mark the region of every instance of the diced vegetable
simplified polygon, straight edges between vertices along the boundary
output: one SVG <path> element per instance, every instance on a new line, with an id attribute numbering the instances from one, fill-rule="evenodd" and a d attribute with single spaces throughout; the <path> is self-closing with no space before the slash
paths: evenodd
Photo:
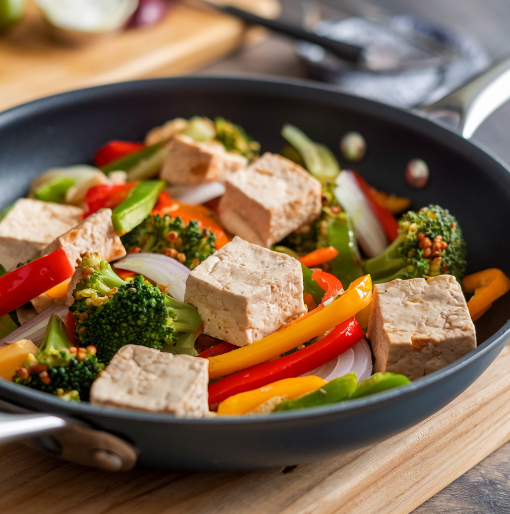
<path id="1" fill-rule="evenodd" d="M 344 283 L 350 283 L 362 276 L 364 274 L 360 256 L 352 225 L 351 219 L 349 215 L 342 216 L 338 215 L 333 217 L 329 217 L 325 219 L 327 230 L 326 235 L 328 244 L 332 245 L 338 252 L 337 256 L 329 262 L 332 274 L 337 277 Z"/>
<path id="2" fill-rule="evenodd" d="M 166 157 L 168 150 L 162 142 L 154 145 L 143 148 L 143 149 L 111 162 L 100 169 L 107 175 L 114 171 L 126 171 L 128 181 L 139 180 L 145 180 L 154 177 L 160 170 Z"/>
<path id="3" fill-rule="evenodd" d="M 33 191 L 34 198 L 39 200 L 57 203 L 63 203 L 67 193 L 70 188 L 75 185 L 75 180 L 69 177 L 63 176 L 57 176 L 52 179 L 42 184 Z"/>
<path id="4" fill-rule="evenodd" d="M 120 235 L 127 233 L 142 222 L 151 212 L 157 202 L 159 195 L 164 189 L 166 185 L 164 181 L 144 181 L 139 183 L 130 191 L 128 196 L 119 206 L 114 209 L 112 217 L 112 222 L 116 232 Z"/>
<path id="5" fill-rule="evenodd" d="M 223 355 L 209 358 L 209 370 L 210 378 L 218 378 L 267 361 L 290 350 L 331 329 L 352 317 L 371 301 L 372 293 L 372 284 L 370 276 L 365 276 L 352 283 L 347 291 L 339 298 L 326 307 L 321 306 L 298 319 L 274 333 L 256 342 Z"/>
<path id="6" fill-rule="evenodd" d="M 465 292 L 470 293 L 474 293 L 467 305 L 471 316 L 474 321 L 478 320 L 492 305 L 495 300 L 507 293 L 510 289 L 510 279 L 499 269 L 492 268 L 469 275 L 463 278 L 462 283 Z"/>
<path id="7" fill-rule="evenodd" d="M 380 373 L 380 372 L 373 375 L 360 383 L 357 389 L 348 399 L 351 400 L 382 392 L 390 389 L 412 383 L 406 376 L 388 372 Z"/>
<path id="8" fill-rule="evenodd" d="M 271 361 L 260 364 L 228 376 L 210 385 L 209 390 L 209 403 L 214 404 L 222 401 L 230 396 L 266 385 L 278 380 L 296 377 L 323 365 L 349 349 L 364 337 L 359 325 L 353 317 L 336 327 L 333 331 L 318 341 L 298 351 Z"/>
<path id="9" fill-rule="evenodd" d="M 30 354 L 37 352 L 38 348 L 32 341 L 26 339 L 22 339 L 18 341 L 1 348 L 0 349 L 0 378 L 11 380 L 16 373 L 16 369 L 22 365 Z"/>
<path id="10" fill-rule="evenodd" d="M 255 390 L 241 393 L 230 397 L 222 402 L 218 407 L 218 415 L 242 415 L 247 413 L 271 399 L 277 397 L 282 397 L 285 399 L 292 399 L 307 393 L 325 385 L 325 381 L 318 377 L 311 376 L 307 377 L 290 378 L 278 381 Z"/>
<path id="11" fill-rule="evenodd" d="M 45 256 L 35 260 L 8 273 L 0 278 L 0 317 L 23 305 L 32 299 L 71 277 L 74 272 L 74 266 L 69 260 L 65 251 L 61 247 L 59 249 Z"/>
<path id="12" fill-rule="evenodd" d="M 274 412 L 285 411 L 314 407 L 336 403 L 346 399 L 356 391 L 358 382 L 355 373 L 350 373 L 342 377 L 332 380 L 316 390 L 291 400 L 287 400 L 276 406 Z"/>
<path id="13" fill-rule="evenodd" d="M 369 257 L 373 257 L 383 252 L 388 244 L 386 236 L 382 226 L 373 211 L 370 204 L 358 183 L 353 173 L 348 171 L 343 171 L 335 180 L 334 194 L 342 207 L 352 219 L 353 224 L 358 242 L 365 253 Z"/>
<path id="14" fill-rule="evenodd" d="M 66 167 L 50 169 L 35 179 L 31 185 L 30 196 L 39 199 L 49 201 L 58 201 L 64 203 L 78 205 L 82 203 L 88 190 L 92 187 L 103 184 L 109 184 L 110 180 L 99 169 L 92 166 L 84 165 L 75 165 Z"/>
<path id="15" fill-rule="evenodd" d="M 86 211 L 83 216 L 85 218 L 96 212 L 102 208 L 107 208 L 114 209 L 118 206 L 128 197 L 130 192 L 139 183 L 134 181 L 123 184 L 107 184 L 91 187 L 87 192 L 85 198 Z"/>
<path id="16" fill-rule="evenodd" d="M 6 314 L 0 317 L 0 339 L 7 337 L 10 333 L 14 332 L 18 327 L 9 314 Z"/>
<path id="17" fill-rule="evenodd" d="M 113 162 L 136 152 L 140 151 L 146 147 L 143 143 L 113 140 L 103 146 L 96 154 L 94 158 L 94 161 L 97 167 L 101 168 Z"/>
<path id="18" fill-rule="evenodd" d="M 343 292 L 343 288 L 342 284 L 338 278 L 331 274 L 318 270 L 313 270 L 312 278 L 325 292 L 321 302 L 322 306 L 329 300 L 339 294 Z"/>
<path id="19" fill-rule="evenodd" d="M 324 296 L 325 290 L 320 287 L 320 286 L 312 277 L 313 272 L 303 264 L 301 263 L 303 278 L 304 293 L 306 293 L 311 295 L 316 305 L 320 305 Z"/>
<path id="20" fill-rule="evenodd" d="M 341 171 L 338 163 L 332 152 L 324 145 L 315 142 L 310 139 L 299 129 L 292 125 L 288 124 L 283 127 L 282 136 L 299 152 L 305 164 L 308 171 L 323 183 L 334 181 Z"/>
<path id="21" fill-rule="evenodd" d="M 364 179 L 356 172 L 352 172 L 369 203 L 374 213 L 378 219 L 389 241 L 392 242 L 398 237 L 399 227 L 397 220 L 389 210 L 378 202 L 375 196 L 373 195 L 370 187 Z"/>

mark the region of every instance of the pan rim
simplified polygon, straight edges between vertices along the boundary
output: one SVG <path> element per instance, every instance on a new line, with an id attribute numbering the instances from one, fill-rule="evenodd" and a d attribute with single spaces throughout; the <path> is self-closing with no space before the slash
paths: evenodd
<path id="1" fill-rule="evenodd" d="M 314 101 L 327 104 L 331 103 L 329 93 L 351 103 L 350 109 L 369 112 L 377 117 L 387 118 L 390 113 L 398 117 L 395 121 L 404 125 L 413 122 L 413 130 L 431 136 L 431 131 L 437 131 L 443 142 L 455 144 L 458 152 L 462 144 L 480 159 L 492 165 L 491 173 L 510 189 L 510 171 L 502 161 L 486 149 L 463 138 L 450 129 L 411 112 L 375 101 L 340 92 L 333 86 L 302 79 L 277 78 L 258 75 L 236 76 L 191 76 L 145 79 L 102 85 L 70 91 L 35 100 L 9 109 L 0 114 L 0 132 L 11 124 L 30 119 L 34 114 L 48 112 L 81 102 L 142 91 L 149 92 L 160 87 L 184 85 L 219 88 L 227 82 L 232 87 L 260 88 L 258 94 L 265 91 L 275 96 L 279 87 L 284 88 L 286 97 L 308 91 Z M 432 384 L 446 379 L 493 350 L 510 333 L 510 318 L 500 329 L 468 354 L 443 368 L 408 385 L 373 396 L 323 407 L 249 417 L 238 416 L 194 419 L 190 418 L 178 418 L 165 414 L 97 406 L 87 403 L 68 402 L 63 405 L 61 400 L 50 395 L 9 382 L 0 380 L 0 395 L 5 390 L 14 401 L 21 403 L 25 400 L 34 400 L 42 407 L 41 412 L 52 414 L 61 411 L 78 418 L 92 415 L 98 418 L 172 425 L 223 425 L 234 426 L 279 424 L 283 421 L 316 421 L 322 418 L 355 415 L 378 403 L 381 408 Z M 318 91 L 329 94 L 327 99 L 312 97 Z"/>

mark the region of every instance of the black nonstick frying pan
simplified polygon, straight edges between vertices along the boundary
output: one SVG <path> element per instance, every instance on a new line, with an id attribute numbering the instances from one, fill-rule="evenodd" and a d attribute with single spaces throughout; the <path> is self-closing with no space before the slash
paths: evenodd
<path id="1" fill-rule="evenodd" d="M 332 88 L 303 81 L 284 81 L 276 79 L 187 77 L 129 82 L 67 93 L 33 102 L 0 114 L 0 208 L 26 193 L 31 180 L 47 168 L 90 161 L 96 149 L 110 139 L 139 140 L 153 127 L 175 117 L 222 115 L 239 123 L 262 144 L 264 150 L 278 152 L 283 142 L 279 134 L 285 121 L 297 125 L 311 137 L 337 151 L 340 138 L 348 131 L 360 132 L 369 144 L 366 158 L 356 167 L 376 188 L 411 198 L 416 209 L 433 202 L 448 208 L 460 221 L 467 239 L 469 272 L 497 266 L 510 276 L 510 234 L 506 228 L 510 217 L 510 173 L 504 165 L 457 133 L 422 116 L 341 93 Z M 65 458 L 113 470 L 130 469 L 134 464 L 163 469 L 245 469 L 266 468 L 319 460 L 377 442 L 414 425 L 445 406 L 469 386 L 490 365 L 510 338 L 510 294 L 497 301 L 477 324 L 478 348 L 458 361 L 407 386 L 374 396 L 323 408 L 254 417 L 222 417 L 202 420 L 176 419 L 170 416 L 95 407 L 86 403 L 75 404 L 5 381 L 0 381 L 0 409 L 12 413 L 0 415 L 0 442 L 31 437 L 39 447 Z M 428 110 L 428 114 L 455 120 L 466 137 L 471 135 L 479 122 L 509 96 L 508 60 Z M 423 190 L 410 189 L 403 176 L 408 161 L 417 158 L 423 159 L 432 171 L 429 183 Z M 351 164 L 339 159 L 346 168 Z"/>

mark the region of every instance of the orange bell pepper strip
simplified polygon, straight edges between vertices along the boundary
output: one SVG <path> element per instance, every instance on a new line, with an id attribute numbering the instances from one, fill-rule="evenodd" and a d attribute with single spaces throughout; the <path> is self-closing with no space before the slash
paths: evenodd
<path id="1" fill-rule="evenodd" d="M 467 305 L 473 321 L 478 320 L 490 307 L 495 300 L 507 293 L 510 289 L 510 279 L 499 269 L 491 268 L 467 276 L 461 281 L 465 292 L 474 293 Z"/>
<path id="2" fill-rule="evenodd" d="M 185 204 L 172 200 L 168 193 L 162 192 L 157 203 L 151 214 L 158 214 L 161 216 L 168 214 L 173 217 L 181 217 L 184 222 L 188 223 L 193 220 L 197 221 L 200 227 L 208 229 L 216 235 L 216 240 L 215 245 L 217 250 L 219 249 L 230 241 L 220 225 L 215 221 L 213 212 L 206 207 L 200 205 L 194 206 Z"/>
<path id="3" fill-rule="evenodd" d="M 388 194 L 377 190 L 371 186 L 368 186 L 372 195 L 376 202 L 383 206 L 394 215 L 398 215 L 405 211 L 409 210 L 411 206 L 411 200 L 407 198 L 403 197 L 398 197 L 392 194 Z"/>
<path id="4" fill-rule="evenodd" d="M 342 296 L 325 307 L 321 306 L 275 332 L 258 341 L 225 354 L 209 358 L 209 375 L 211 379 L 222 377 L 243 369 L 265 362 L 292 349 L 333 328 L 356 314 L 372 301 L 372 282 L 369 274 L 354 281 Z"/>
<path id="5" fill-rule="evenodd" d="M 46 295 L 53 299 L 59 299 L 64 298 L 67 294 L 68 287 L 71 280 L 71 278 L 69 278 L 45 292 Z"/>
<path id="6" fill-rule="evenodd" d="M 337 249 L 332 246 L 328 246 L 317 249 L 304 256 L 299 259 L 300 262 L 309 268 L 321 265 L 332 260 L 337 257 L 339 253 Z"/>
<path id="7" fill-rule="evenodd" d="M 327 383 L 322 378 L 315 376 L 307 376 L 281 380 L 254 390 L 241 393 L 231 396 L 219 404 L 217 413 L 220 415 L 242 415 L 251 411 L 260 405 L 275 397 L 282 397 L 286 400 L 295 398 L 307 393 L 318 389 Z"/>

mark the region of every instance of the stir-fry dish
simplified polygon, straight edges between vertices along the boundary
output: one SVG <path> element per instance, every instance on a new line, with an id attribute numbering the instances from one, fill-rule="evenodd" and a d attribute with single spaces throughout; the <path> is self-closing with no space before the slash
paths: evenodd
<path id="1" fill-rule="evenodd" d="M 195 117 L 188 120 L 177 118 L 149 131 L 144 142 L 110 141 L 97 151 L 92 164 L 50 169 L 34 180 L 27 198 L 19 199 L 0 214 L 0 378 L 65 400 L 195 418 L 231 415 L 272 414 L 346 402 L 405 385 L 456 361 L 477 347 L 475 323 L 510 286 L 510 279 L 499 269 L 486 269 L 465 277 L 467 250 L 459 220 L 444 205 L 414 205 L 407 199 L 374 189 L 358 172 L 341 169 L 332 151 L 292 125 L 284 125 L 281 155 L 265 152 L 241 127 L 222 118 Z"/>

